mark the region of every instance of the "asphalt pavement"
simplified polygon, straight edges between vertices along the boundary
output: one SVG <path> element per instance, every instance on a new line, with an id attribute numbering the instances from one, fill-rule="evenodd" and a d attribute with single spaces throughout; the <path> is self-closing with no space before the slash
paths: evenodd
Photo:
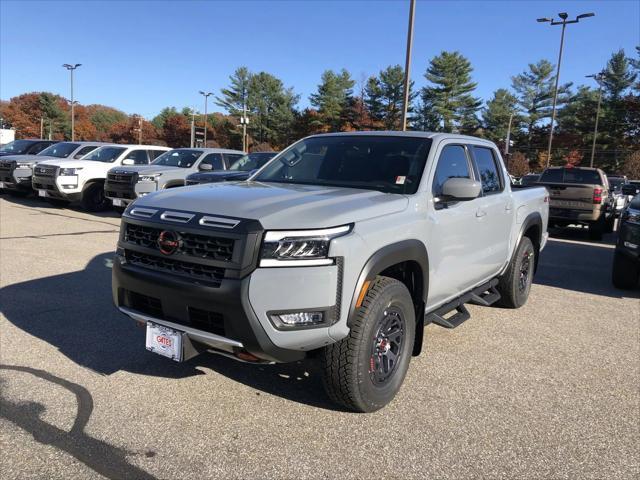
<path id="1" fill-rule="evenodd" d="M 0 470 L 2 478 L 153 478 L 176 479 L 229 478 L 528 478 L 640 478 L 640 304 L 638 292 L 615 290 L 610 280 L 614 235 L 593 243 L 578 229 L 555 232 L 542 256 L 529 301 L 520 311 L 471 306 L 472 318 L 454 331 L 428 325 L 422 356 L 413 359 L 405 382 L 395 401 L 375 414 L 356 414 L 338 410 L 325 396 L 318 371 L 311 362 L 269 366 L 248 365 L 214 355 L 201 355 L 181 365 L 144 350 L 144 331 L 114 309 L 111 300 L 111 261 L 121 220 L 115 212 L 92 214 L 53 207 L 38 199 L 0 195 Z"/>

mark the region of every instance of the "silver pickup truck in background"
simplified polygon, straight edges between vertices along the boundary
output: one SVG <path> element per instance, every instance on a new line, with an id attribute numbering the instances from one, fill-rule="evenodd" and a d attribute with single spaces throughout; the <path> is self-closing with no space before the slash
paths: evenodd
<path id="1" fill-rule="evenodd" d="M 107 174 L 107 178 L 104 186 L 105 196 L 111 200 L 114 206 L 121 207 L 128 205 L 132 200 L 158 190 L 184 186 L 186 177 L 190 174 L 201 171 L 209 172 L 226 170 L 232 163 L 245 155 L 241 151 L 213 148 L 180 148 L 171 150 L 159 156 L 149 165 L 144 165 L 112 168 Z"/>
<path id="2" fill-rule="evenodd" d="M 464 303 L 518 308 L 527 301 L 541 250 L 547 241 L 548 192 L 542 187 L 513 188 L 497 147 L 486 140 L 460 135 L 417 132 L 359 132 L 316 135 L 297 141 L 244 182 L 206 184 L 155 193 L 137 199 L 124 212 L 113 268 L 112 296 L 121 312 L 147 327 L 146 348 L 180 362 L 206 350 L 249 362 L 293 362 L 308 356 L 321 362 L 325 387 L 330 397 L 348 409 L 370 413 L 392 401 L 403 382 L 412 356 L 421 353 L 424 326 L 431 323 L 453 329 L 470 318 Z"/>

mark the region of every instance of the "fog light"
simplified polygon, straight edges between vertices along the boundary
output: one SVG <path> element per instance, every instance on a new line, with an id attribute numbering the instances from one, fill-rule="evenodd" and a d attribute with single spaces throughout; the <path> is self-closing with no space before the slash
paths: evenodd
<path id="1" fill-rule="evenodd" d="M 306 326 L 317 325 L 323 323 L 324 319 L 324 312 L 295 312 L 293 313 L 284 313 L 272 315 L 272 319 L 277 323 L 284 327 Z"/>
<path id="2" fill-rule="evenodd" d="M 638 245 L 627 241 L 625 241 L 624 244 L 625 247 L 633 249 L 637 249 L 638 247 Z"/>
<path id="3" fill-rule="evenodd" d="M 77 185 L 63 185 L 61 186 L 65 189 L 70 189 L 77 188 Z"/>

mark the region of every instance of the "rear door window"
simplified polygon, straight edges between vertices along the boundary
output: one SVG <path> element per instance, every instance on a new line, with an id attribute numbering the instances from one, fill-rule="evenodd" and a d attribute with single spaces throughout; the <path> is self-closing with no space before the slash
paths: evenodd
<path id="1" fill-rule="evenodd" d="M 437 197 L 441 196 L 444 183 L 451 178 L 471 178 L 467 154 L 465 147 L 458 145 L 446 145 L 443 149 L 438 160 L 434 177 L 432 189 L 433 195 Z"/>
<path id="2" fill-rule="evenodd" d="M 475 164 L 478 176 L 481 180 L 483 194 L 485 195 L 502 192 L 503 188 L 503 184 L 502 180 L 494 153 L 491 149 L 482 147 L 474 146 L 473 148 Z"/>
<path id="3" fill-rule="evenodd" d="M 80 148 L 74 156 L 74 159 L 79 159 L 91 152 L 97 148 L 97 146 L 85 146 L 87 147 Z"/>
<path id="4" fill-rule="evenodd" d="M 222 154 L 218 153 L 210 153 L 202 160 L 202 164 L 209 164 L 213 166 L 213 170 L 224 170 L 224 166 L 223 161 Z"/>
<path id="5" fill-rule="evenodd" d="M 145 165 L 149 163 L 148 155 L 146 150 L 133 150 L 124 158 L 126 159 L 133 160 L 135 165 Z"/>
<path id="6" fill-rule="evenodd" d="M 244 156 L 243 154 L 224 154 L 225 157 L 227 168 L 235 163 L 236 161 Z"/>

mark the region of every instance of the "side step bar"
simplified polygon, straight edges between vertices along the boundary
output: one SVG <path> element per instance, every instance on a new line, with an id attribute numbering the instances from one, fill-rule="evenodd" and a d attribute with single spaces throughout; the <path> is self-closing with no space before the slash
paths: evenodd
<path id="1" fill-rule="evenodd" d="M 484 306 L 489 306 L 498 301 L 501 297 L 495 286 L 499 283 L 497 278 L 492 280 L 474 289 L 430 312 L 425 315 L 425 324 L 433 323 L 446 328 L 456 328 L 470 318 L 470 314 L 465 305 L 467 303 L 471 303 Z M 457 312 L 447 317 L 446 315 L 454 311 Z"/>

